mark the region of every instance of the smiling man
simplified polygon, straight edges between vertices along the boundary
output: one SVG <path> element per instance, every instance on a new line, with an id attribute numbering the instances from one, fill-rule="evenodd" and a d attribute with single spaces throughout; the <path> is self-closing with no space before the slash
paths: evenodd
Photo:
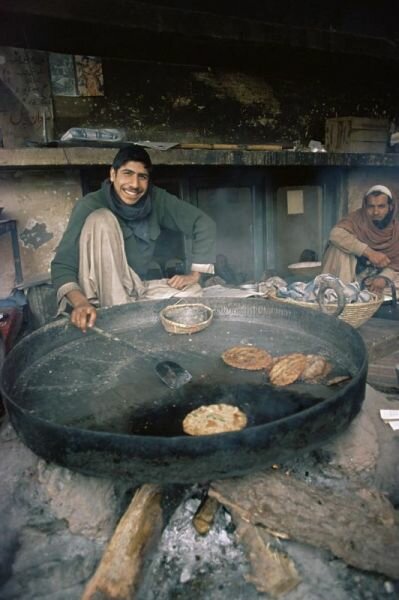
<path id="1" fill-rule="evenodd" d="M 142 147 L 132 145 L 120 150 L 115 157 L 110 172 L 110 178 L 104 181 L 100 190 L 88 194 L 77 202 L 51 265 L 52 279 L 57 295 L 60 311 L 64 311 L 68 304 L 72 307 L 71 322 L 84 331 L 95 324 L 97 307 L 110 306 L 148 299 L 201 295 L 200 273 L 214 273 L 216 230 L 213 220 L 193 205 L 183 201 L 152 184 L 150 176 L 152 168 L 151 160 L 148 154 Z M 156 241 L 163 229 L 180 232 L 192 241 L 192 265 L 189 273 L 159 280 L 146 280 L 147 272 L 153 257 Z"/>
<path id="2" fill-rule="evenodd" d="M 368 288 L 377 293 L 381 293 L 387 284 L 386 278 L 393 280 L 399 273 L 399 225 L 397 215 L 397 204 L 388 188 L 382 185 L 375 185 L 368 190 L 363 199 L 362 207 L 343 218 L 330 232 L 329 243 L 323 258 L 322 272 L 336 275 L 346 284 L 363 278 L 364 274 L 372 267 L 376 276 L 370 282 Z"/>

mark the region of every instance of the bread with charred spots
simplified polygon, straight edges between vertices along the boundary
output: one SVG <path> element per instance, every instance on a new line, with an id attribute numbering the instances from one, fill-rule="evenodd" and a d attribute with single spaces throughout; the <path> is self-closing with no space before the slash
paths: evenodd
<path id="1" fill-rule="evenodd" d="M 252 370 L 260 370 L 264 369 L 266 370 L 270 369 L 273 363 L 273 358 L 271 354 L 265 350 L 254 346 L 235 346 L 223 352 L 222 357 L 223 361 L 228 365 L 239 369 Z"/>
<path id="2" fill-rule="evenodd" d="M 307 362 L 306 355 L 299 353 L 292 353 L 281 357 L 274 360 L 273 365 L 270 371 L 269 376 L 270 382 L 274 385 L 279 386 L 283 386 L 291 384 L 298 380 L 301 376 Z"/>
<path id="3" fill-rule="evenodd" d="M 247 424 L 247 415 L 235 406 L 221 403 L 219 404 L 203 405 L 187 414 L 183 421 L 183 429 L 186 434 L 194 436 L 215 434 L 227 432 L 238 431 L 244 428 Z"/>

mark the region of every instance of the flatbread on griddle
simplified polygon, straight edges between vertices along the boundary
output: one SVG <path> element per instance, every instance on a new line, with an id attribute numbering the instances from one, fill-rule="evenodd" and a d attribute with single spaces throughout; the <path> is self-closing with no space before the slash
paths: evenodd
<path id="1" fill-rule="evenodd" d="M 269 379 L 273 385 L 282 386 L 289 385 L 299 379 L 306 365 L 306 355 L 299 353 L 293 353 L 281 357 L 280 359 L 274 362 L 269 374 Z"/>
<path id="2" fill-rule="evenodd" d="M 273 358 L 266 350 L 253 346 L 235 346 L 223 352 L 222 357 L 223 361 L 230 366 L 241 369 L 250 370 L 256 370 L 269 369 L 273 363 Z"/>
<path id="3" fill-rule="evenodd" d="M 304 369 L 301 375 L 301 379 L 306 382 L 311 383 L 316 383 L 328 375 L 332 368 L 332 366 L 323 356 L 311 354 L 306 356 L 306 364 Z"/>
<path id="4" fill-rule="evenodd" d="M 247 416 L 238 408 L 232 405 L 220 404 L 203 405 L 187 414 L 183 421 L 183 429 L 185 433 L 195 436 L 202 435 L 207 435 L 240 430 L 244 428 L 247 424 Z"/>
<path id="5" fill-rule="evenodd" d="M 273 357 L 273 361 L 272 366 L 276 365 L 280 360 L 285 359 L 285 358 L 290 355 L 283 354 L 285 355 L 276 356 L 278 357 Z"/>

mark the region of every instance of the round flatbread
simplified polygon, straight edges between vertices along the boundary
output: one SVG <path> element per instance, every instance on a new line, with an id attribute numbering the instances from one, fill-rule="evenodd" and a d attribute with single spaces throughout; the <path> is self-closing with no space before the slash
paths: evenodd
<path id="1" fill-rule="evenodd" d="M 306 356 L 306 364 L 304 369 L 301 375 L 301 379 L 306 382 L 311 383 L 316 383 L 326 376 L 331 370 L 332 366 L 323 356 L 311 354 Z"/>
<path id="2" fill-rule="evenodd" d="M 224 404 L 213 404 L 211 405 L 205 405 L 198 408 L 187 414 L 183 421 L 183 429 L 186 434 L 194 436 L 214 434 L 242 430 L 247 424 L 247 417 L 244 412 L 232 405 Z"/>
<path id="3" fill-rule="evenodd" d="M 266 350 L 253 346 L 235 346 L 223 352 L 222 357 L 223 361 L 230 366 L 241 369 L 250 370 L 260 370 L 264 369 L 268 370 L 273 364 L 273 358 Z"/>
<path id="4" fill-rule="evenodd" d="M 269 379 L 273 385 L 282 386 L 289 385 L 299 379 L 306 365 L 307 358 L 306 355 L 299 353 L 293 353 L 291 354 L 285 355 L 274 362 L 269 374 Z"/>

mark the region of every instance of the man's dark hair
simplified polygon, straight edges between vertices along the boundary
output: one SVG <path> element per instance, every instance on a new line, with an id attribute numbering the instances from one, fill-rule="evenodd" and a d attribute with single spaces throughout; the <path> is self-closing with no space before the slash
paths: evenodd
<path id="1" fill-rule="evenodd" d="M 116 171 L 125 164 L 130 161 L 138 162 L 143 163 L 145 167 L 148 171 L 152 171 L 152 164 L 150 156 L 144 148 L 138 145 L 132 145 L 127 146 L 120 149 L 114 158 L 112 166 Z"/>

